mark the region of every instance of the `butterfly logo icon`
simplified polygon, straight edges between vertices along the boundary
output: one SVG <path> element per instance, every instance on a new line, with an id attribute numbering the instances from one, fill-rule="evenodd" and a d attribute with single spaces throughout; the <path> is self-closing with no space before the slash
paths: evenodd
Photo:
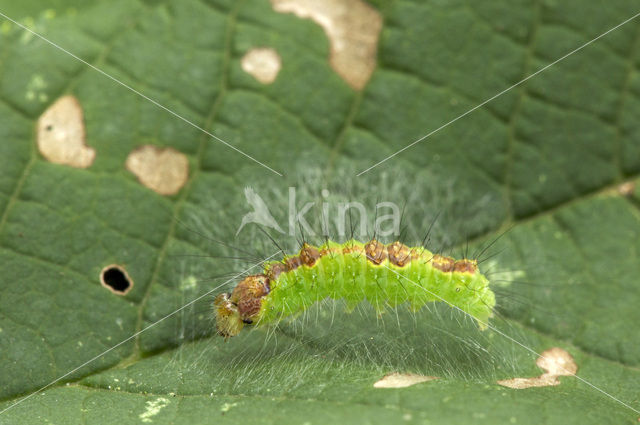
<path id="1" fill-rule="evenodd" d="M 285 233 L 281 228 L 273 217 L 263 199 L 256 193 L 254 189 L 250 187 L 246 187 L 244 191 L 247 202 L 254 210 L 244 215 L 242 219 L 241 224 L 236 233 L 236 237 L 246 224 L 253 223 L 261 225 L 265 227 L 273 228 L 281 233 Z"/>

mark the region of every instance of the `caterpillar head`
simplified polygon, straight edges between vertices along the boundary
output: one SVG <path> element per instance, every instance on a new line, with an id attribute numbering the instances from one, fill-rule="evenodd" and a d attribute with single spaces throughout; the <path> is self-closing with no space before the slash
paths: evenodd
<path id="1" fill-rule="evenodd" d="M 260 312 L 262 304 L 262 298 L 270 292 L 269 278 L 264 274 L 249 276 L 242 280 L 234 289 L 231 294 L 223 293 L 217 296 L 214 301 L 216 319 L 216 323 L 218 334 L 227 338 L 237 335 L 241 330 L 245 324 L 252 324 Z"/>
<path id="2" fill-rule="evenodd" d="M 229 294 L 225 293 L 222 293 L 215 298 L 214 303 L 216 322 L 217 332 L 226 339 L 239 333 L 244 325 L 239 313 L 236 305 L 230 301 Z"/>

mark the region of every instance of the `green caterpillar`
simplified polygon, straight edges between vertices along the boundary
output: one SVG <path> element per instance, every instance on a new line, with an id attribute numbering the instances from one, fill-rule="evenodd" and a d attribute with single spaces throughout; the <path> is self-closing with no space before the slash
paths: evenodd
<path id="1" fill-rule="evenodd" d="M 341 244 L 330 241 L 318 247 L 304 244 L 297 255 L 285 257 L 280 261 L 266 263 L 263 273 L 246 277 L 229 293 L 222 293 L 215 298 L 214 304 L 218 334 L 226 338 L 237 335 L 246 323 L 258 326 L 274 324 L 285 318 L 302 312 L 313 304 L 326 298 L 344 299 L 349 309 L 366 299 L 381 314 L 388 306 L 393 307 L 407 301 L 416 312 L 428 302 L 443 301 L 458 308 L 476 319 L 480 329 L 485 329 L 495 307 L 495 296 L 489 287 L 489 280 L 479 272 L 476 260 L 464 259 L 458 260 L 432 253 L 422 247 L 410 248 L 397 241 L 385 246 L 374 239 L 366 243 L 351 240 Z"/>

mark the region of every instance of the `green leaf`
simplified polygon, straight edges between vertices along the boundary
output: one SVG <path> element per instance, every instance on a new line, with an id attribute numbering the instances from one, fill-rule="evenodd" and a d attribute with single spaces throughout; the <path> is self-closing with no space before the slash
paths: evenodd
<path id="1" fill-rule="evenodd" d="M 353 90 L 329 64 L 330 44 L 322 28 L 310 20 L 274 11 L 268 0 L 92 1 L 60 0 L 49 2 L 0 0 L 0 11 L 158 103 L 286 176 L 280 177 L 6 19 L 0 22 L 0 329 L 0 423 L 167 423 L 518 423 L 635 423 L 640 415 L 611 397 L 640 410 L 640 341 L 638 335 L 640 291 L 640 189 L 634 189 L 640 170 L 640 125 L 639 23 L 633 20 L 366 173 L 361 172 L 639 12 L 633 2 L 618 0 L 602 6 L 582 1 L 371 1 L 384 17 L 375 72 L 362 91 Z M 578 365 L 578 376 L 612 397 L 571 376 L 560 377 L 560 385 L 516 390 L 496 384 L 498 380 L 541 375 L 533 354 L 496 331 L 479 331 L 466 319 L 441 307 L 413 314 L 403 309 L 379 319 L 364 306 L 349 316 L 337 305 L 321 306 L 300 320 L 272 332 L 247 332 L 226 343 L 214 333 L 209 292 L 277 250 L 254 227 L 235 236 L 243 215 L 249 211 L 243 188 L 256 187 L 283 228 L 288 225 L 288 187 L 296 187 L 298 209 L 329 184 L 336 196 L 407 203 L 405 223 L 413 235 L 422 234 L 438 211 L 444 212 L 434 232 L 439 243 L 463 249 L 469 239 L 473 250 L 499 239 L 486 254 L 500 252 L 482 265 L 511 272 L 492 275 L 500 308 L 493 324 L 499 331 L 539 353 L 555 346 L 567 350 Z M 62 95 L 73 94 L 82 105 L 88 145 L 96 150 L 96 160 L 85 170 L 48 162 L 38 151 L 36 126 L 39 116 Z M 140 183 L 124 164 L 135 148 L 148 144 L 175 149 L 189 158 L 189 180 L 176 196 L 161 196 Z M 279 53 L 283 66 L 274 84 L 264 85 L 242 70 L 241 59 L 253 47 L 271 47 Z M 100 270 L 113 263 L 124 267 L 134 284 L 124 297 L 100 285 Z M 377 389 L 372 385 L 390 372 L 425 374 L 440 378 L 405 388 Z M 260 258 L 248 262 L 219 257 L 242 255 L 225 244 L 258 251 Z M 282 244 L 291 245 L 295 238 L 283 236 Z"/>

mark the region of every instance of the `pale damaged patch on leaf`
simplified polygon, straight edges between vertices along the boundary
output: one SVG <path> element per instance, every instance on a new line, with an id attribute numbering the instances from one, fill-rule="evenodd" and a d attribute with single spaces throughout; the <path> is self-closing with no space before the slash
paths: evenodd
<path id="1" fill-rule="evenodd" d="M 440 378 L 433 376 L 426 376 L 422 375 L 412 374 L 391 373 L 391 374 L 386 375 L 381 379 L 372 385 L 376 388 L 402 388 L 407 387 L 424 382 L 435 380 Z"/>
<path id="2" fill-rule="evenodd" d="M 270 84 L 274 82 L 281 68 L 281 59 L 278 53 L 273 48 L 255 48 L 248 51 L 242 58 L 241 65 L 243 70 L 254 77 L 258 82 L 265 84 Z"/>
<path id="3" fill-rule="evenodd" d="M 43 75 L 39 74 L 34 74 L 27 85 L 27 90 L 25 94 L 25 98 L 29 101 L 33 101 L 37 100 L 42 103 L 46 103 L 48 100 L 48 96 L 46 92 L 48 85 Z"/>
<path id="4" fill-rule="evenodd" d="M 560 376 L 573 376 L 577 371 L 577 366 L 572 356 L 566 351 L 558 347 L 554 347 L 541 353 L 541 355 L 536 361 L 536 365 L 547 372 L 537 377 L 531 378 L 515 378 L 496 382 L 500 385 L 516 389 L 523 389 L 533 387 L 555 386 L 560 384 L 560 380 L 556 379 Z"/>
<path id="5" fill-rule="evenodd" d="M 302 19 L 311 19 L 323 28 L 330 42 L 330 65 L 353 89 L 360 90 L 366 85 L 376 65 L 377 48 L 379 36 L 382 26 L 382 19 L 380 13 L 361 0 L 328 0 L 324 1 L 310 0 L 271 0 L 272 6 L 276 12 L 285 13 L 293 13 Z"/>
<path id="6" fill-rule="evenodd" d="M 186 155 L 171 148 L 161 148 L 151 145 L 146 145 L 136 149 L 130 153 L 126 161 L 126 166 L 128 170 L 134 174 L 143 185 L 162 195 L 172 195 L 177 193 L 184 185 L 188 178 L 189 164 Z"/>
<path id="7" fill-rule="evenodd" d="M 43 113 L 37 122 L 37 144 L 40 152 L 49 162 L 66 165 L 78 168 L 87 168 L 93 163 L 96 153 L 93 148 L 86 146 L 85 128 L 82 107 L 74 96 L 68 95 L 60 98 Z"/>
<path id="8" fill-rule="evenodd" d="M 628 197 L 632 196 L 634 194 L 636 186 L 635 182 L 631 181 L 629 181 L 619 185 L 617 188 L 618 193 L 623 196 Z"/>
<path id="9" fill-rule="evenodd" d="M 139 415 L 140 420 L 145 423 L 149 423 L 153 422 L 153 417 L 159 414 L 162 409 L 166 407 L 169 403 L 169 399 L 162 397 L 155 400 L 151 400 L 146 402 L 146 411 Z"/>
<path id="10" fill-rule="evenodd" d="M 220 410 L 223 415 L 239 404 L 237 403 L 225 403 L 221 406 Z"/>

